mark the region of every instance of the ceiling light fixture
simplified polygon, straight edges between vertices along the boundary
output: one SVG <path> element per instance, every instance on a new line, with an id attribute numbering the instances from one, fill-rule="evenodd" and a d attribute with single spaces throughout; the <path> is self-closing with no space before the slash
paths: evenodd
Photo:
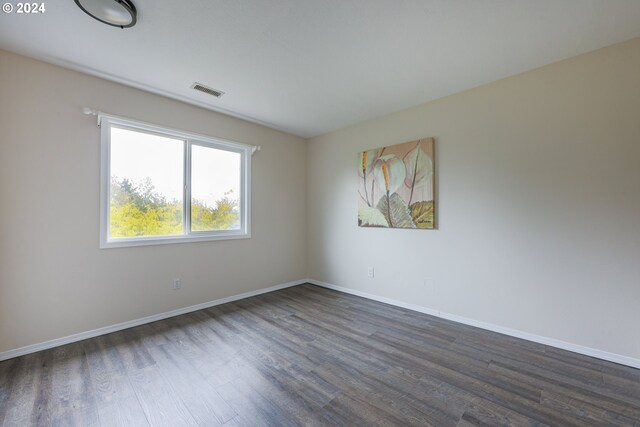
<path id="1" fill-rule="evenodd" d="M 130 0 L 74 0 L 80 9 L 95 19 L 108 25 L 124 28 L 128 28 L 134 26 L 137 20 L 137 12 L 135 7 Z"/>

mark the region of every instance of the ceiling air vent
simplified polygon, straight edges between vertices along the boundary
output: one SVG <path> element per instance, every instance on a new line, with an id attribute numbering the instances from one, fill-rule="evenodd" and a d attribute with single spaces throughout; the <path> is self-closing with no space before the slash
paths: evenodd
<path id="1" fill-rule="evenodd" d="M 191 88 L 202 92 L 213 96 L 219 98 L 225 93 L 221 91 L 204 85 L 200 83 L 195 82 L 191 87 Z"/>

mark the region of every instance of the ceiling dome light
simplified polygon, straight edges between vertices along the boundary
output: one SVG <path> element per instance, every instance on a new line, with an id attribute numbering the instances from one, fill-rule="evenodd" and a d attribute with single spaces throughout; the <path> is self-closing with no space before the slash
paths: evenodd
<path id="1" fill-rule="evenodd" d="M 80 9 L 95 19 L 108 25 L 124 28 L 128 28 L 134 26 L 136 22 L 137 12 L 135 7 L 130 0 L 74 0 Z"/>

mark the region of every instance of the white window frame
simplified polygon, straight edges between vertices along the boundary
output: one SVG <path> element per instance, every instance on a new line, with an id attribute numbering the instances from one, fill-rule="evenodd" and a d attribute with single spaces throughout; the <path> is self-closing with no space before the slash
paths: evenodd
<path id="1" fill-rule="evenodd" d="M 107 115 L 101 113 L 98 118 L 98 122 L 101 129 L 101 171 L 100 194 L 100 248 L 111 248 L 208 241 L 250 238 L 251 188 L 251 160 L 254 146 L 226 140 L 163 127 L 151 124 L 115 116 Z M 109 238 L 110 212 L 110 200 L 111 130 L 112 126 L 129 130 L 152 134 L 184 141 L 183 212 L 183 231 L 182 235 Z M 191 145 L 196 145 L 214 148 L 241 154 L 240 219 L 240 230 L 191 231 Z"/>

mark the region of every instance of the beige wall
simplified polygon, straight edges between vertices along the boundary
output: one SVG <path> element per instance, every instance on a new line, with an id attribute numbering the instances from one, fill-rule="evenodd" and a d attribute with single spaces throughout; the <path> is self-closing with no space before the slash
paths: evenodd
<path id="1" fill-rule="evenodd" d="M 302 139 L 260 126 L 113 83 L 9 53 L 0 50 L 0 352 L 191 305 L 304 278 L 306 274 L 306 144 Z M 99 132 L 94 119 L 80 114 L 84 105 L 114 114 L 184 130 L 263 146 L 253 159 L 252 239 L 99 250 Z M 169 288 L 174 277 L 182 278 L 183 289 L 177 292 Z"/>
<path id="2" fill-rule="evenodd" d="M 308 151 L 308 205 L 309 277 L 356 290 L 554 339 L 640 359 L 640 39 L 636 39 L 310 140 Z M 424 138 L 437 138 L 439 229 L 435 231 L 373 229 L 357 228 L 357 151 Z M 375 266 L 376 278 L 367 279 L 367 266 Z"/>

